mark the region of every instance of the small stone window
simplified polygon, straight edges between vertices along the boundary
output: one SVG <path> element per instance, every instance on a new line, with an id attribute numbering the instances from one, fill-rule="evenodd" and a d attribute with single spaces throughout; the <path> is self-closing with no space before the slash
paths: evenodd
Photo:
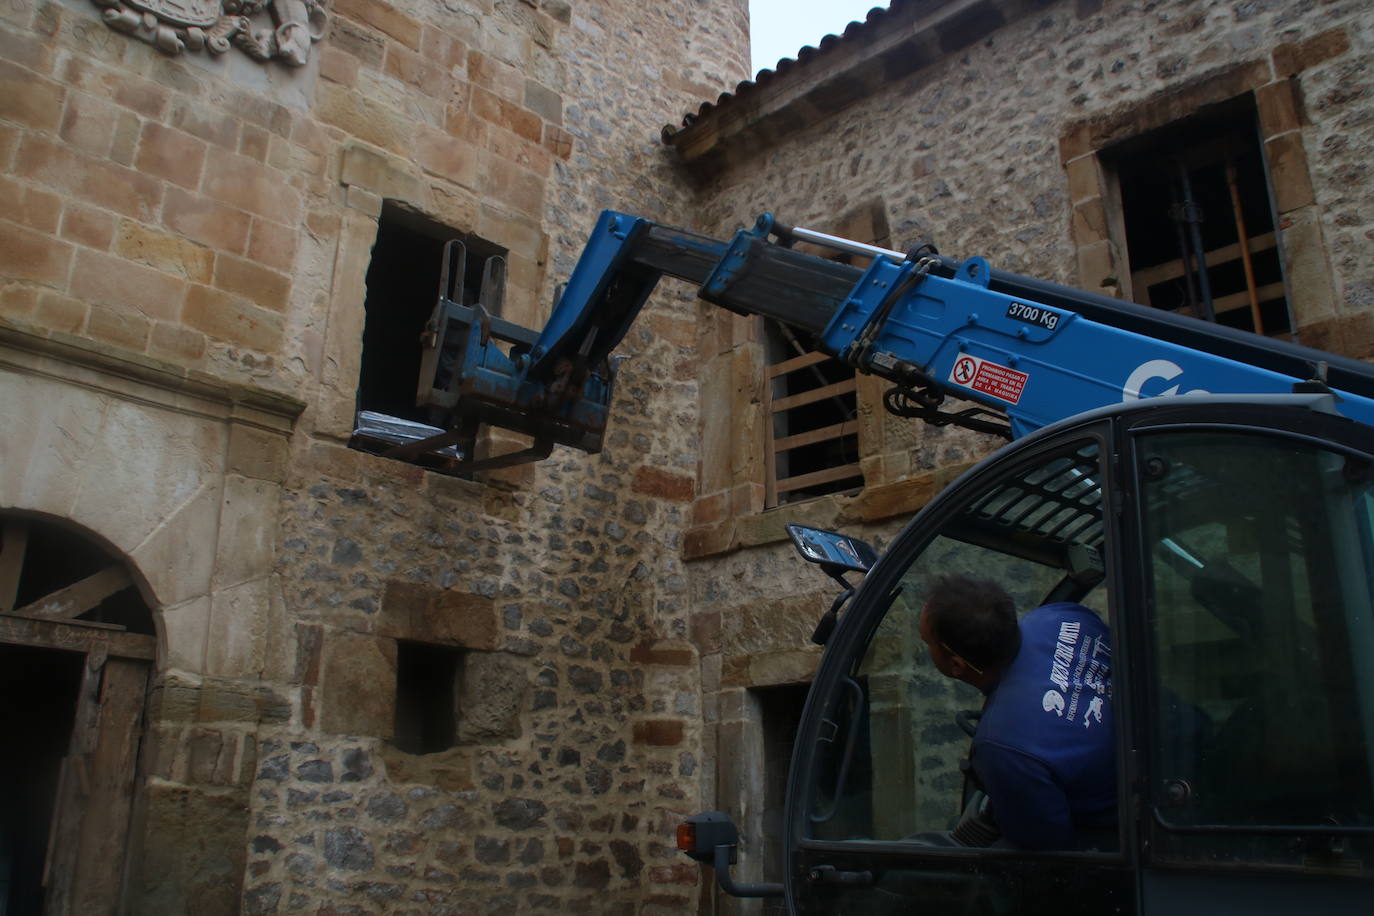
<path id="1" fill-rule="evenodd" d="M 366 280 L 365 323 L 353 447 L 378 454 L 453 428 L 450 413 L 457 396 L 448 389 L 459 339 L 446 339 L 449 304 L 471 307 L 480 304 L 490 316 L 499 318 L 505 285 L 506 249 L 471 234 L 459 232 L 389 200 L 384 203 Z M 470 456 L 477 431 L 474 423 L 451 445 L 404 458 L 437 470 L 446 470 L 460 458 Z"/>
<path id="2" fill-rule="evenodd" d="M 1100 153 L 1104 166 L 1114 172 L 1119 191 L 1121 226 L 1129 269 L 1128 292 L 1133 301 L 1262 334 L 1287 334 L 1292 324 L 1253 95 L 1247 95 L 1121 143 Z"/>
<path id="3" fill-rule="evenodd" d="M 397 668 L 394 742 L 397 748 L 410 754 L 431 754 L 449 749 L 458 742 L 459 697 L 463 681 L 464 651 L 457 648 L 406 641 L 397 641 Z"/>

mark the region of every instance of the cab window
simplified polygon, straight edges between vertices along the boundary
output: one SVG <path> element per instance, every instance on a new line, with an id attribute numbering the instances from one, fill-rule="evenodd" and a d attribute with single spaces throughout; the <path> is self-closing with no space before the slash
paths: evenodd
<path id="1" fill-rule="evenodd" d="M 1077 601 L 1089 605 L 1108 621 L 1103 555 L 1102 492 L 1097 443 L 1080 441 L 1031 461 L 963 500 L 932 540 L 907 546 L 911 554 L 903 561 L 899 542 L 888 561 L 906 565 L 883 599 L 888 609 L 873 629 L 865 652 L 833 699 L 821 745 L 809 822 L 810 836 L 823 840 L 874 840 L 945 844 L 977 800 L 964 765 L 983 698 L 975 688 L 942 675 L 934 666 L 920 635 L 920 617 L 931 581 L 942 574 L 959 573 L 996 581 L 1011 594 L 1021 615 L 1049 601 Z M 992 845 L 997 835 L 968 834 L 966 846 Z"/>
<path id="2" fill-rule="evenodd" d="M 1300 865 L 1350 871 L 1374 866 L 1374 627 L 1374 474 L 1365 456 L 1341 454 L 1301 442 L 1250 433 L 1178 432 L 1142 435 L 1137 450 L 1147 569 L 1152 698 L 1150 715 L 1151 793 L 1157 831 L 1156 854 L 1164 858 Z"/>

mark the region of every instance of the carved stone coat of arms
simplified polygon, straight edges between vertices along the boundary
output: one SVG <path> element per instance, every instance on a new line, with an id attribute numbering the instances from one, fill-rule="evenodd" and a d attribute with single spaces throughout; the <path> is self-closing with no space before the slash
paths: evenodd
<path id="1" fill-rule="evenodd" d="M 224 54 L 232 44 L 254 59 L 261 61 L 277 59 L 290 66 L 303 66 L 308 60 L 312 43 L 322 38 L 327 22 L 327 15 L 322 0 L 93 0 L 104 9 L 102 17 L 108 26 L 147 42 L 167 54 L 176 55 L 188 50 Z"/>

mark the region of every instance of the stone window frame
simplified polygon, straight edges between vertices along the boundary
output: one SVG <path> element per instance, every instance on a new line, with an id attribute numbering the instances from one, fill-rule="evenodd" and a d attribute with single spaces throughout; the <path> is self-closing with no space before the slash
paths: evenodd
<path id="1" fill-rule="evenodd" d="M 768 446 L 767 378 L 763 318 L 739 315 L 704 304 L 700 305 L 701 392 L 701 455 L 698 468 L 698 489 L 683 547 L 684 558 L 693 560 L 787 540 L 786 524 L 797 523 L 833 528 L 869 523 L 916 511 L 969 464 L 912 475 L 908 453 L 883 453 L 883 444 L 889 440 L 887 424 L 911 422 L 890 416 L 883 407 L 883 395 L 892 383 L 870 375 L 857 374 L 858 448 L 863 488 L 770 507 L 767 502 Z M 829 226 L 811 227 L 839 236 L 892 248 L 885 200 L 877 197 L 857 204 Z"/>
<path id="2" fill-rule="evenodd" d="M 361 370 L 367 275 L 384 203 L 390 202 L 462 234 L 485 240 L 507 251 L 506 291 L 502 311 L 507 320 L 529 327 L 541 327 L 550 308 L 548 273 L 550 242 L 547 226 L 509 214 L 496 201 L 460 196 L 452 185 L 426 175 L 417 165 L 366 146 L 353 145 L 341 152 L 339 181 L 343 192 L 338 237 L 334 255 L 321 373 L 321 385 L 314 432 L 322 438 L 346 447 L 355 427 L 356 396 Z M 429 489 L 452 494 L 488 484 L 516 490 L 532 483 L 535 469 L 529 464 L 473 474 L 477 483 L 425 471 L 419 467 L 348 449 L 368 471 L 425 485 Z M 527 447 L 531 441 L 514 433 L 486 428 L 479 434 L 478 455 L 502 453 Z M 345 460 L 330 446 L 336 460 Z"/>
<path id="3" fill-rule="evenodd" d="M 1123 296 L 1130 267 L 1126 252 L 1124 223 L 1117 177 L 1103 155 L 1114 144 L 1164 127 L 1203 109 L 1252 95 L 1260 131 L 1261 154 L 1269 177 L 1280 254 L 1296 338 L 1321 336 L 1320 326 L 1340 312 L 1325 246 L 1302 133 L 1306 123 L 1297 76 L 1302 70 L 1342 52 L 1345 36 L 1333 32 L 1320 35 L 1299 45 L 1280 45 L 1266 58 L 1232 67 L 1184 88 L 1170 89 L 1127 109 L 1073 123 L 1063 131 L 1059 140 L 1061 163 L 1066 172 L 1072 211 L 1071 238 L 1076 254 L 1079 286 L 1109 295 Z M 1320 340 L 1303 341 L 1320 347 Z"/>

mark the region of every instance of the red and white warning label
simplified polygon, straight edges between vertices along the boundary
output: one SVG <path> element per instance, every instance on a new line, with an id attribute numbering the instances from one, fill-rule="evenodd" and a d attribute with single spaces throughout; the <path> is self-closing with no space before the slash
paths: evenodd
<path id="1" fill-rule="evenodd" d="M 993 362 L 969 355 L 961 355 L 956 360 L 949 375 L 949 381 L 954 383 L 1014 404 L 1019 402 L 1028 379 L 1028 374 Z"/>

